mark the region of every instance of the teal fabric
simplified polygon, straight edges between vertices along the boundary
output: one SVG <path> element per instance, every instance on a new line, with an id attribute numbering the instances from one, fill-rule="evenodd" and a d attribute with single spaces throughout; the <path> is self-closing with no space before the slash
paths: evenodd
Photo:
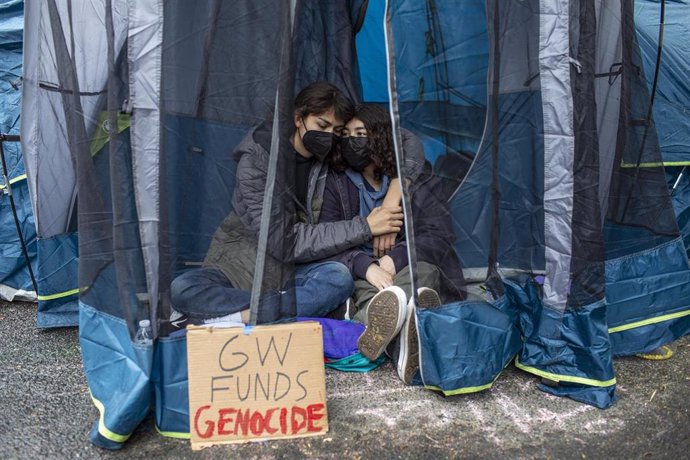
<path id="1" fill-rule="evenodd" d="M 375 369 L 384 363 L 385 358 L 382 354 L 376 361 L 371 361 L 359 352 L 351 356 L 337 360 L 327 361 L 325 364 L 327 368 L 335 369 L 340 371 L 349 372 L 368 372 Z"/>

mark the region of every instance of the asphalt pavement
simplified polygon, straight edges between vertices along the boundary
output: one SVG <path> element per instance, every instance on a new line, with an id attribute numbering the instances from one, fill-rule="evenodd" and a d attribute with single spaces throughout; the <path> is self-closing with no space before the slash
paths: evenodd
<path id="1" fill-rule="evenodd" d="M 90 399 L 82 367 L 76 328 L 42 331 L 35 327 L 36 305 L 24 303 L 0 303 L 0 459 L 67 458 L 107 459 L 194 458 L 516 458 L 590 459 L 607 458 L 690 458 L 690 336 L 674 343 L 675 355 L 671 360 L 656 362 L 630 357 L 615 360 L 618 401 L 612 408 L 602 410 L 570 400 L 545 394 L 537 389 L 538 379 L 509 365 L 490 390 L 475 394 L 445 397 L 418 387 L 408 387 L 399 382 L 391 362 L 368 374 L 351 374 L 328 370 L 326 375 L 330 430 L 325 436 L 239 445 L 211 447 L 197 452 L 192 451 L 188 441 L 165 438 L 158 434 L 150 421 L 143 423 L 121 451 L 111 452 L 94 447 L 88 440 L 88 432 L 99 414 Z"/>

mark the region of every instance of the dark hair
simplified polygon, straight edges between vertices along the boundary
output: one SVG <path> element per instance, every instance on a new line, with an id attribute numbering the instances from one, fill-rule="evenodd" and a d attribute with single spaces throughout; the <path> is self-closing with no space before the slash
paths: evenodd
<path id="1" fill-rule="evenodd" d="M 303 88 L 296 97 L 294 104 L 295 113 L 298 113 L 302 117 L 306 117 L 313 114 L 316 115 L 321 114 L 333 109 L 336 117 L 341 120 L 347 121 L 353 117 L 353 105 L 349 98 L 342 93 L 339 89 L 330 83 L 325 81 L 316 81 Z"/>
<path id="2" fill-rule="evenodd" d="M 392 177 L 397 177 L 397 172 L 393 149 L 392 128 L 389 113 L 380 106 L 380 105 L 369 103 L 367 104 L 360 104 L 355 107 L 353 117 L 362 121 L 367 132 L 368 144 L 368 148 L 371 162 L 375 164 L 375 177 L 378 179 L 385 175 Z M 331 157 L 331 166 L 335 171 L 340 172 L 346 170 L 348 166 L 343 157 L 339 147 Z"/>

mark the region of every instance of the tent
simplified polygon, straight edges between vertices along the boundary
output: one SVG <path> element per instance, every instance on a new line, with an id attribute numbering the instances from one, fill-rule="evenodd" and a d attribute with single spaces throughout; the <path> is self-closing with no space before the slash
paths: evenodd
<path id="1" fill-rule="evenodd" d="M 637 1 L 635 11 L 637 29 L 646 77 L 650 90 L 655 96 L 653 110 L 655 119 L 665 121 L 657 126 L 663 164 L 666 168 L 669 186 L 672 191 L 672 200 L 678 223 L 687 249 L 690 244 L 690 184 L 687 173 L 690 150 L 690 119 L 688 115 L 690 108 L 690 91 L 685 76 L 690 70 L 690 52 L 685 44 L 690 37 L 690 3 L 684 1 L 664 2 L 662 10 L 658 2 L 646 1 Z M 658 26 L 663 23 L 663 29 Z"/>
<path id="2" fill-rule="evenodd" d="M 112 449 L 120 447 L 154 406 L 157 429 L 170 437 L 188 437 L 186 339 L 171 328 L 170 281 L 202 261 L 214 230 L 230 211 L 236 164 L 229 152 L 258 125 L 270 156 L 260 225 L 256 234 L 256 274 L 250 290 L 254 319 L 260 323 L 279 319 L 263 307 L 262 298 L 290 281 L 294 240 L 287 196 L 294 173 L 288 154 L 293 95 L 307 82 L 327 78 L 355 99 L 389 103 L 400 176 L 406 175 L 400 128 L 405 127 L 422 138 L 428 161 L 444 184 L 443 194 L 455 232 L 454 252 L 466 272 L 468 300 L 448 302 L 439 309 L 417 309 L 422 385 L 448 395 L 486 390 L 510 362 L 548 383 L 542 389 L 605 408 L 616 399 L 612 357 L 650 350 L 690 332 L 690 267 L 669 196 L 630 0 L 561 0 L 422 2 L 407 0 L 337 2 L 208 1 L 62 2 L 51 0 L 26 5 L 22 140 L 41 249 L 68 254 L 66 267 L 54 271 L 56 291 L 78 298 L 81 347 L 90 392 L 101 414 L 90 436 L 94 443 Z M 410 210 L 414 194 L 406 184 L 403 201 L 412 273 L 419 257 Z M 152 320 L 154 345 L 136 344 L 134 339 L 140 319 Z M 278 317 L 294 318 L 294 300 L 285 299 Z M 385 79 L 374 49 L 385 51 Z M 79 270 L 77 287 L 69 286 L 71 270 Z M 75 230 L 79 232 L 77 264 Z"/>
<path id="3" fill-rule="evenodd" d="M 36 237 L 33 216 L 20 145 L 18 140 L 22 78 L 23 0 L 0 1 L 0 134 L 9 136 L 1 140 L 1 146 L 7 169 L 0 184 L 0 298 L 10 301 L 17 300 L 36 301 L 36 293 L 29 269 L 36 259 Z"/>

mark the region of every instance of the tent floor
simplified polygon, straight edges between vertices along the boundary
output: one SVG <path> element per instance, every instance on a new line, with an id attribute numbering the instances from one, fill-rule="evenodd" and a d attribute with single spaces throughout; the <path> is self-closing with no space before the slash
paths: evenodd
<path id="1" fill-rule="evenodd" d="M 536 389 L 537 379 L 509 366 L 490 390 L 476 394 L 445 398 L 424 389 L 405 386 L 398 380 L 391 362 L 366 375 L 327 371 L 328 403 L 330 431 L 326 436 L 246 445 L 214 447 L 204 450 L 204 458 L 295 457 L 443 457 L 452 455 L 464 457 L 637 458 L 643 457 L 686 458 L 690 437 L 687 423 L 690 418 L 690 336 L 676 342 L 676 355 L 669 361 L 645 361 L 634 357 L 615 360 L 619 401 L 611 408 L 604 411 L 566 399 L 547 395 Z M 0 303 L 0 458 L 114 458 L 116 454 L 100 450 L 89 443 L 88 432 L 98 415 L 90 399 L 82 369 L 76 328 L 42 331 L 35 328 L 36 305 Z M 133 435 L 124 448 L 127 458 L 189 458 L 193 455 L 188 442 L 161 437 L 150 422 Z"/>

